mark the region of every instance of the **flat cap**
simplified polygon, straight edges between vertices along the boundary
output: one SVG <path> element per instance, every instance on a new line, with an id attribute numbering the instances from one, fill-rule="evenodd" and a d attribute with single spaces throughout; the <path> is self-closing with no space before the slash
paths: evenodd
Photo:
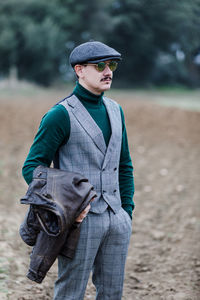
<path id="1" fill-rule="evenodd" d="M 121 54 L 114 49 L 110 47 L 103 43 L 96 41 L 92 41 L 94 42 L 88 42 L 81 44 L 73 49 L 73 50 L 70 55 L 69 60 L 70 63 L 73 68 L 76 64 L 89 63 L 97 63 L 101 61 L 110 60 L 117 60 L 117 61 L 121 60 Z"/>

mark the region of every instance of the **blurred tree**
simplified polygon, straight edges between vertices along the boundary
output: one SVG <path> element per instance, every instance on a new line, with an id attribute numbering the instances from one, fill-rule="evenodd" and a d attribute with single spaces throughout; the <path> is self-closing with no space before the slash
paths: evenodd
<path id="1" fill-rule="evenodd" d="M 44 0 L 1 0 L 0 5 L 0 54 L 3 59 L 0 60 L 0 69 L 2 74 L 8 74 L 13 67 L 17 68 L 18 77 L 34 81 L 46 85 L 50 84 L 54 79 L 60 76 L 60 68 L 66 61 L 66 53 L 68 48 L 73 47 L 76 40 L 80 37 L 81 33 L 84 29 L 84 24 L 85 20 L 80 21 L 80 17 L 87 8 L 79 1 L 75 2 L 72 0 L 52 0 L 48 1 Z"/>
<path id="2" fill-rule="evenodd" d="M 58 18 L 59 11 L 56 8 L 52 1 L 47 7 L 45 0 L 21 0 L 17 1 L 11 0 L 2 0 L 0 4 L 0 55 L 5 59 L 1 59 L 0 64 L 1 72 L 6 73 L 15 66 L 17 68 L 19 77 L 33 80 L 39 83 L 48 84 L 53 76 L 52 74 L 57 71 L 57 65 L 61 52 L 60 48 L 63 37 L 59 32 L 59 27 L 56 21 L 56 17 Z"/>
<path id="3" fill-rule="evenodd" d="M 157 84 L 170 83 L 199 84 L 200 74 L 200 63 L 198 57 L 200 57 L 200 0 L 189 1 L 185 0 L 180 1 L 162 0 L 107 0 L 102 3 L 98 0 L 18 0 L 0 0 L 0 75 L 4 76 L 10 73 L 17 73 L 20 78 L 25 78 L 46 85 L 63 76 L 69 76 L 71 69 L 68 64 L 68 56 L 73 47 L 80 43 L 92 40 L 98 40 L 105 42 L 114 47 L 122 53 L 124 60 L 116 74 L 120 84 L 138 85 L 152 82 Z"/>
<path id="4" fill-rule="evenodd" d="M 151 82 L 162 84 L 166 82 L 176 82 L 191 83 L 191 74 L 192 70 L 197 69 L 193 60 L 193 53 L 200 45 L 200 0 L 196 0 L 188 2 L 187 0 L 178 1 L 164 0 L 116 0 L 111 3 L 109 12 L 112 24 L 105 40 L 121 52 L 124 58 L 123 64 L 118 73 L 118 77 L 121 81 L 123 78 L 130 84 L 135 85 Z M 199 72 L 193 72 L 193 82 L 199 83 Z"/>
<path id="5" fill-rule="evenodd" d="M 106 15 L 104 9 L 104 5 L 100 5 L 99 1 L 82 0 L 51 0 L 47 2 L 46 0 L 1 0 L 0 5 L 0 54 L 3 58 L 0 62 L 1 75 L 7 75 L 14 68 L 17 72 L 19 78 L 25 78 L 41 84 L 47 85 L 57 78 L 61 76 L 61 73 L 66 73 L 68 66 L 67 56 L 71 50 L 76 44 L 90 40 L 103 40 L 103 36 L 106 26 L 100 26 L 106 23 Z"/>

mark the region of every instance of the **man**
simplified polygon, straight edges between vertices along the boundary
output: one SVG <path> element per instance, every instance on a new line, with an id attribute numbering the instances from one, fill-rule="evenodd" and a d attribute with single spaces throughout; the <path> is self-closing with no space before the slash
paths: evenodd
<path id="1" fill-rule="evenodd" d="M 33 169 L 39 165 L 49 166 L 54 159 L 54 167 L 84 174 L 94 187 L 98 196 L 84 212 L 78 217 L 77 221 L 81 222 L 81 232 L 75 256 L 72 260 L 60 255 L 58 259 L 58 278 L 55 284 L 54 300 L 79 300 L 83 299 L 89 276 L 91 271 L 93 272 L 92 280 L 96 288 L 96 300 L 119 300 L 122 296 L 125 263 L 132 226 L 131 221 L 134 204 L 132 199 L 134 191 L 133 176 L 133 169 L 129 151 L 124 116 L 121 107 L 113 100 L 104 97 L 104 92 L 110 89 L 113 75 L 118 63 L 121 59 L 121 54 L 114 49 L 100 42 L 88 42 L 75 47 L 70 56 L 70 63 L 76 73 L 78 81 L 72 95 L 66 98 L 53 107 L 42 119 L 41 124 L 23 168 L 23 174 L 27 183 L 31 183 Z"/>

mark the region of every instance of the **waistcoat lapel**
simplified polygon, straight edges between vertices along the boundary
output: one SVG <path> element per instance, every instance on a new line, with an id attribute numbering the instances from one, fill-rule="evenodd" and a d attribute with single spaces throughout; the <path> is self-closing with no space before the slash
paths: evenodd
<path id="1" fill-rule="evenodd" d="M 108 162 L 111 158 L 113 151 L 113 149 L 116 145 L 116 141 L 118 141 L 121 137 L 119 134 L 120 130 L 122 130 L 121 114 L 120 113 L 119 109 L 117 109 L 117 107 L 112 106 L 112 108 L 109 104 L 109 102 L 106 97 L 103 97 L 103 100 L 107 110 L 110 121 L 111 127 L 111 135 L 107 149 L 104 161 L 103 168 L 105 168 Z"/>
<path id="2" fill-rule="evenodd" d="M 105 155 L 107 147 L 106 146 L 102 131 L 101 130 L 96 123 L 89 113 L 83 105 L 75 95 L 71 95 L 73 96 L 68 99 L 68 104 L 71 108 L 71 110 L 74 116 L 78 121 L 91 138 L 95 144 L 104 155 Z"/>

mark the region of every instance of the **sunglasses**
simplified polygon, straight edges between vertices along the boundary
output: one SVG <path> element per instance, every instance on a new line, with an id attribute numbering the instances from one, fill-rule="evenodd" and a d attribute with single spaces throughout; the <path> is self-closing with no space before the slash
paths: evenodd
<path id="1" fill-rule="evenodd" d="M 111 71 L 115 71 L 117 69 L 118 63 L 115 61 L 111 61 L 107 63 L 105 62 L 100 62 L 96 64 L 88 63 L 89 64 L 84 64 L 85 66 L 87 65 L 91 65 L 95 66 L 95 69 L 99 72 L 101 72 L 105 70 L 106 66 L 108 66 Z"/>

